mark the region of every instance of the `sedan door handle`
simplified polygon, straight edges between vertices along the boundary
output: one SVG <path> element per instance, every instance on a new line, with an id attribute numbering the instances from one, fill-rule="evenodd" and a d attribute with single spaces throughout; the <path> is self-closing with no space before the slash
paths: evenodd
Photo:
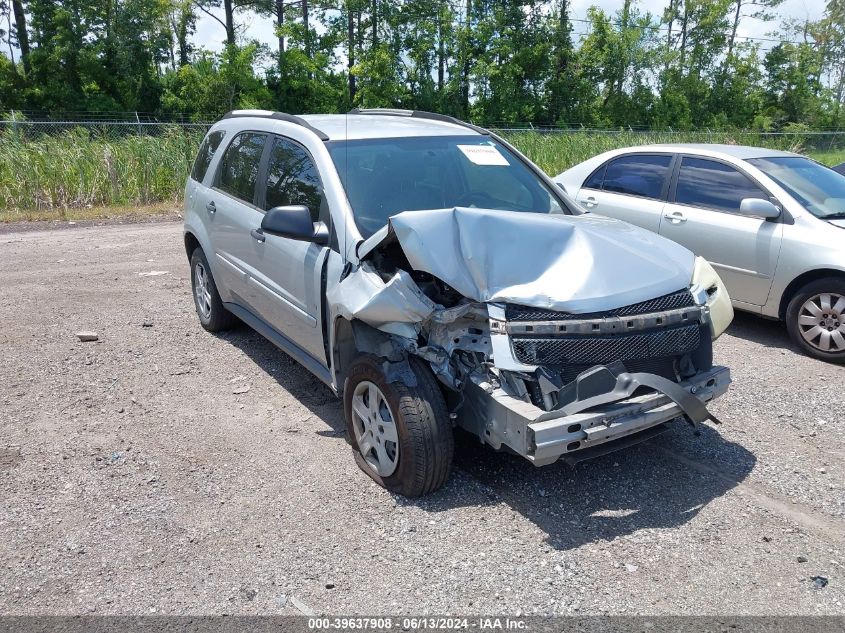
<path id="1" fill-rule="evenodd" d="M 595 198 L 591 196 L 582 201 L 582 205 L 586 207 L 587 208 L 592 208 L 598 205 Z"/>
<path id="2" fill-rule="evenodd" d="M 257 242 L 261 243 L 265 242 L 266 237 L 261 229 L 254 229 L 251 231 L 251 235 Z"/>
<path id="3" fill-rule="evenodd" d="M 673 212 L 664 214 L 664 218 L 676 223 L 682 223 L 686 221 L 686 218 L 682 212 L 678 211 Z"/>
<path id="4" fill-rule="evenodd" d="M 213 215 L 216 211 L 216 207 L 215 202 L 211 201 L 206 204 L 206 208 L 209 213 Z"/>

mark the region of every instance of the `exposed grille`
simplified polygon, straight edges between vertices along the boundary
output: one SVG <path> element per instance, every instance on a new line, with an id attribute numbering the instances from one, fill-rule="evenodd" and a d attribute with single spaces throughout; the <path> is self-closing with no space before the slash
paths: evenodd
<path id="1" fill-rule="evenodd" d="M 596 313 L 576 314 L 543 309 L 512 304 L 507 304 L 505 313 L 507 321 L 549 321 L 632 316 L 681 308 L 695 305 L 693 297 L 688 289 L 683 289 L 663 296 L 635 304 Z"/>
<path id="2" fill-rule="evenodd" d="M 595 365 L 623 361 L 677 356 L 697 349 L 700 343 L 700 329 L 698 323 L 690 325 L 631 334 L 602 336 L 584 336 L 545 338 L 513 338 L 512 342 L 515 355 L 520 362 L 531 365 L 561 365 L 578 364 Z"/>
<path id="3" fill-rule="evenodd" d="M 675 361 L 675 357 L 666 357 L 662 358 L 638 359 L 624 361 L 623 365 L 628 373 L 642 372 L 655 374 L 674 381 L 676 380 Z M 576 379 L 579 374 L 595 366 L 595 364 L 571 364 L 560 369 L 560 377 L 564 385 Z"/>

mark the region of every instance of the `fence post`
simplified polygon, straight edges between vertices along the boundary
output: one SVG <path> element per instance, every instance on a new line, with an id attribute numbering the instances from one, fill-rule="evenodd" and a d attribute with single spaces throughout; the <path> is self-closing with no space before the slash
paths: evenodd
<path id="1" fill-rule="evenodd" d="M 135 111 L 136 121 L 137 122 L 138 134 L 139 136 L 142 135 L 142 128 L 138 113 L 139 112 Z"/>

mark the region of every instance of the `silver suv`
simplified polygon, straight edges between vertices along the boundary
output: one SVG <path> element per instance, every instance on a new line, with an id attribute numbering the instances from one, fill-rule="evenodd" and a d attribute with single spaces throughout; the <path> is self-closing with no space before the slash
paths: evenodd
<path id="1" fill-rule="evenodd" d="M 184 236 L 198 318 L 208 331 L 224 330 L 239 318 L 294 358 L 343 398 L 347 435 L 360 468 L 388 490 L 414 497 L 442 487 L 451 469 L 454 426 L 462 427 L 493 448 L 512 451 L 541 466 L 562 457 L 573 462 L 651 437 L 679 417 L 697 425 L 710 417 L 704 403 L 726 392 L 730 371 L 712 363 L 712 342 L 733 318 L 729 297 L 711 266 L 683 247 L 622 222 L 585 215 L 541 171 L 500 137 L 454 119 L 429 113 L 388 110 L 354 111 L 347 115 L 294 116 L 264 111 L 234 111 L 210 128 L 186 186 Z"/>

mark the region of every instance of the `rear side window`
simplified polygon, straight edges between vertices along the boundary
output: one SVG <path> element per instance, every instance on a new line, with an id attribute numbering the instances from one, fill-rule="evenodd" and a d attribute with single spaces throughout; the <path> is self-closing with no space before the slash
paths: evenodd
<path id="1" fill-rule="evenodd" d="M 216 131 L 207 135 L 203 141 L 200 147 L 191 172 L 191 178 L 199 182 L 203 180 L 213 157 L 221 142 L 225 135 L 225 131 Z"/>
<path id="2" fill-rule="evenodd" d="M 217 187 L 221 190 L 248 203 L 252 203 L 255 196 L 255 189 L 260 163 L 267 135 L 254 133 L 242 133 L 235 137 L 227 148 L 223 156 L 218 174 Z"/>
<path id="3" fill-rule="evenodd" d="M 594 172 L 584 183 L 583 187 L 587 188 L 600 190 L 601 189 L 607 167 L 607 163 L 605 163 Z"/>
<path id="4" fill-rule="evenodd" d="M 656 199 L 660 199 L 662 194 L 672 157 L 668 155 L 632 155 L 618 158 L 609 163 L 605 172 L 602 186 L 603 190 L 617 193 Z"/>
<path id="5" fill-rule="evenodd" d="M 699 158 L 683 157 L 679 173 L 675 198 L 675 203 L 715 209 L 723 211 L 738 212 L 742 198 L 761 198 L 766 200 L 770 197 L 746 176 L 733 167 L 720 162 Z"/>
<path id="6" fill-rule="evenodd" d="M 303 205 L 308 207 L 313 221 L 318 221 L 322 194 L 322 188 L 317 170 L 309 154 L 299 145 L 285 139 L 276 139 L 271 150 L 267 173 L 265 208 L 268 210 L 278 206 Z"/>

